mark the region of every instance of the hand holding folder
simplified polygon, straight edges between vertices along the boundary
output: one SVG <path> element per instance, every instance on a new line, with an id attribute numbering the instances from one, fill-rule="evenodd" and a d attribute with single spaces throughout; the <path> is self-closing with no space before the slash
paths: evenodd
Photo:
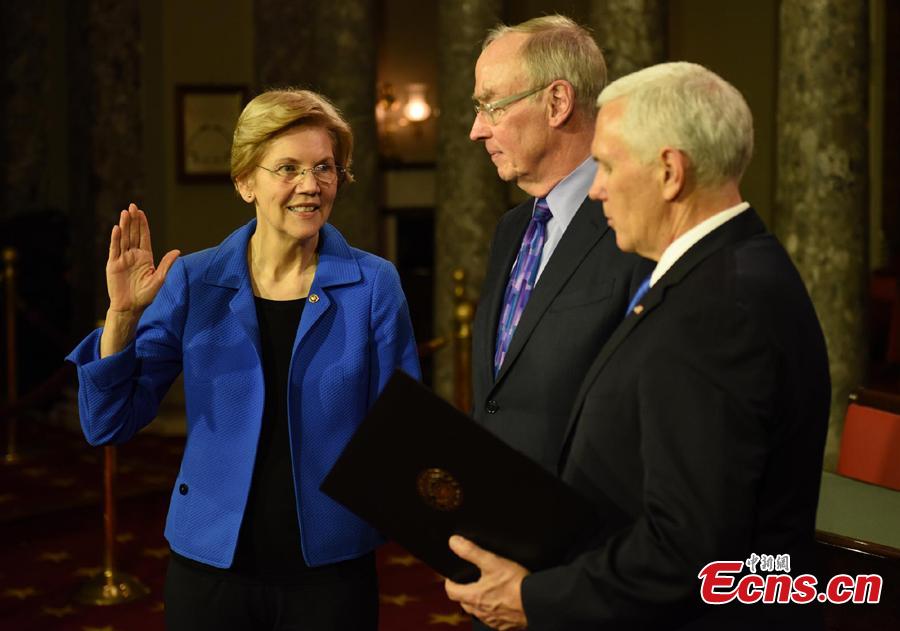
<path id="1" fill-rule="evenodd" d="M 589 539 L 598 529 L 598 519 L 593 507 L 574 490 L 527 457 L 512 448 L 412 378 L 399 371 L 395 373 L 321 486 L 323 491 L 393 539 L 439 573 L 459 583 L 478 579 L 478 568 L 456 556 L 448 547 L 448 538 L 456 533 L 499 555 L 514 560 L 533 572 L 565 562 L 569 550 Z"/>

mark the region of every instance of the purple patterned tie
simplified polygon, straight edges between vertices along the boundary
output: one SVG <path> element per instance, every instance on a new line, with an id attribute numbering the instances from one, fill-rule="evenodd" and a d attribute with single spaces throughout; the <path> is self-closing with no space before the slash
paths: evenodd
<path id="1" fill-rule="evenodd" d="M 511 340 L 534 286 L 539 266 L 546 233 L 546 222 L 553 217 L 545 198 L 539 198 L 536 202 L 532 218 L 524 235 L 517 259 L 513 267 L 505 293 L 502 311 L 499 319 L 494 360 L 494 375 L 498 373 L 506 355 Z"/>

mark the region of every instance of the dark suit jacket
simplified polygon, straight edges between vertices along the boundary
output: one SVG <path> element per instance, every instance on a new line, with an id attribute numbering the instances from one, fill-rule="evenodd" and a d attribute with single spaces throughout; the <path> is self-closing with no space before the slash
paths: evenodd
<path id="1" fill-rule="evenodd" d="M 623 317 L 630 296 L 652 267 L 649 262 L 618 250 L 613 232 L 608 226 L 600 203 L 586 199 L 572 220 L 539 279 L 513 336 L 502 369 L 494 381 L 493 362 L 498 319 L 509 274 L 531 215 L 534 202 L 532 198 L 502 216 L 495 232 L 486 277 L 474 322 L 473 341 L 473 417 L 508 443 L 555 473 L 565 427 L 579 386 L 592 360 Z"/>
<path id="2" fill-rule="evenodd" d="M 741 628 L 752 618 L 757 628 L 817 628 L 817 606 L 745 605 L 733 609 L 700 605 L 698 572 L 711 560 L 745 560 L 752 554 L 790 554 L 794 575 L 809 569 L 822 460 L 830 403 L 828 364 L 823 335 L 808 294 L 788 255 L 751 209 L 724 224 L 690 248 L 644 297 L 642 314 L 629 316 L 611 337 L 590 369 L 576 401 L 564 451 L 562 477 L 595 503 L 605 533 L 590 549 L 581 551 L 566 565 L 529 575 L 522 586 L 525 609 L 532 629 Z M 737 614 L 741 621 L 719 619 Z"/>

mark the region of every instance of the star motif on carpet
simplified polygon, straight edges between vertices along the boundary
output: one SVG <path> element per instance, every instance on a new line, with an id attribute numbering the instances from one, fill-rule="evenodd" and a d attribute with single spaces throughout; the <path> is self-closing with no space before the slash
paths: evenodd
<path id="1" fill-rule="evenodd" d="M 61 618 L 65 616 L 75 614 L 75 609 L 71 606 L 66 604 L 66 606 L 57 608 L 51 607 L 43 607 L 42 611 L 45 615 L 52 616 L 57 618 Z"/>
<path id="2" fill-rule="evenodd" d="M 164 604 L 161 600 L 151 604 L 150 611 L 154 613 L 159 613 L 165 610 Z"/>
<path id="3" fill-rule="evenodd" d="M 71 554 L 66 551 L 62 551 L 56 552 L 48 551 L 41 554 L 38 558 L 38 560 L 43 561 L 49 561 L 55 563 L 59 563 L 63 561 L 71 559 Z"/>
<path id="4" fill-rule="evenodd" d="M 97 575 L 102 571 L 102 568 L 98 566 L 92 567 L 82 567 L 77 569 L 72 573 L 76 576 L 80 576 L 83 577 L 92 578 Z"/>
<path id="5" fill-rule="evenodd" d="M 429 624 L 447 624 L 455 627 L 456 626 L 470 621 L 470 616 L 458 613 L 454 613 L 452 614 L 430 614 Z"/>
<path id="6" fill-rule="evenodd" d="M 48 472 L 47 468 L 43 467 L 29 467 L 22 470 L 22 473 L 28 477 L 37 478 L 45 476 Z"/>
<path id="7" fill-rule="evenodd" d="M 381 602 L 385 604 L 390 604 L 400 606 L 405 606 L 407 603 L 420 600 L 419 598 L 406 594 L 390 595 L 382 594 L 380 597 Z"/>
<path id="8" fill-rule="evenodd" d="M 96 627 L 88 626 L 83 626 L 81 631 L 115 631 L 113 626 Z"/>
<path id="9" fill-rule="evenodd" d="M 126 543 L 134 540 L 135 538 L 134 534 L 129 532 L 124 533 L 116 535 L 116 541 L 119 543 Z"/>
<path id="10" fill-rule="evenodd" d="M 410 555 L 405 555 L 403 556 L 390 556 L 387 561 L 388 565 L 398 565 L 406 567 L 409 567 L 419 562 L 414 556 Z"/>
<path id="11" fill-rule="evenodd" d="M 143 555 L 157 559 L 161 559 L 166 558 L 169 554 L 169 547 L 162 547 L 160 548 L 145 548 L 142 552 Z"/>
<path id="12" fill-rule="evenodd" d="M 26 587 L 22 588 L 12 588 L 5 590 L 2 594 L 3 597 L 11 598 L 15 598 L 19 600 L 23 600 L 30 597 L 36 596 L 38 593 L 36 589 L 32 587 Z"/>
<path id="13" fill-rule="evenodd" d="M 7 493 L 5 494 L 0 494 L 0 504 L 12 501 L 12 500 L 16 499 L 16 496 L 12 494 Z"/>
<path id="14" fill-rule="evenodd" d="M 76 482 L 74 478 L 69 477 L 65 478 L 58 478 L 50 481 L 49 484 L 54 487 L 63 488 L 69 488 L 75 486 Z"/>

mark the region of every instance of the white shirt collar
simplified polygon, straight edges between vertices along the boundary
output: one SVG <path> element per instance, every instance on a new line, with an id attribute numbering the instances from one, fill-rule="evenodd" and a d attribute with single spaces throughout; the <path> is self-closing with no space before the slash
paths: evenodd
<path id="1" fill-rule="evenodd" d="M 702 238 L 749 208 L 749 203 L 743 202 L 737 205 L 721 211 L 703 221 L 684 233 L 672 242 L 664 251 L 651 275 L 650 286 L 652 287 L 675 263 L 683 255 Z"/>

